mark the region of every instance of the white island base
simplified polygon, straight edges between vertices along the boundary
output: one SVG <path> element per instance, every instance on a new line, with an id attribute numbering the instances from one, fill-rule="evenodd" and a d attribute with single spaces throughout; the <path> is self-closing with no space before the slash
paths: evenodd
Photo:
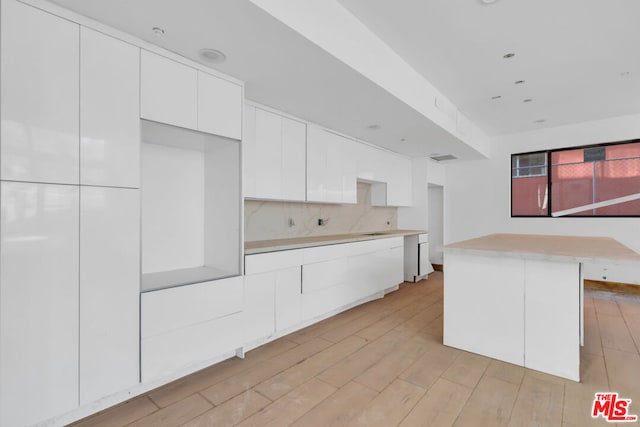
<path id="1" fill-rule="evenodd" d="M 616 265 L 629 265 L 640 266 L 640 255 L 613 239 L 594 237 L 494 234 L 445 246 L 444 315 L 443 340 L 446 345 L 580 382 L 580 347 L 583 343 L 583 294 L 582 263 L 605 263 Z"/>
<path id="2" fill-rule="evenodd" d="M 582 282 L 579 263 L 557 262 L 465 254 L 445 253 L 446 268 L 444 294 L 444 344 L 504 361 L 576 381 L 580 381 L 580 354 L 582 315 Z"/>

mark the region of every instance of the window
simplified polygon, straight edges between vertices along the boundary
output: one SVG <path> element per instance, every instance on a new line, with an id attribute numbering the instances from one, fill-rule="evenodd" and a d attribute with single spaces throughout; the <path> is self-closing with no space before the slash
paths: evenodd
<path id="1" fill-rule="evenodd" d="M 520 154 L 512 156 L 512 216 L 548 216 L 548 193 L 547 160 L 548 156 L 547 152 L 539 152 L 537 153 Z"/>
<path id="2" fill-rule="evenodd" d="M 516 154 L 511 156 L 511 214 L 514 218 L 518 216 L 589 217 L 640 216 L 640 140 L 531 153 Z"/>

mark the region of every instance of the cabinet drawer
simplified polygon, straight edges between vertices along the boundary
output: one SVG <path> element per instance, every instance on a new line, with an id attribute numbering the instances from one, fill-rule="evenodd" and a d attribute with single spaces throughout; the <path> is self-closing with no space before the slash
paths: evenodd
<path id="1" fill-rule="evenodd" d="M 404 237 L 391 237 L 338 244 L 308 248 L 304 250 L 304 264 L 309 264 L 321 262 L 339 258 L 364 254 L 371 253 L 388 248 L 396 247 L 400 247 L 404 245 Z"/>
<path id="2" fill-rule="evenodd" d="M 197 365 L 232 353 L 242 345 L 242 333 L 243 313 L 237 313 L 227 316 L 191 325 L 185 328 L 163 334 L 141 339 L 141 361 L 142 381 L 147 382 L 170 375 L 176 372 L 183 371 L 191 366 L 198 368 Z"/>
<path id="3" fill-rule="evenodd" d="M 146 338 L 176 330 L 192 325 L 225 316 L 242 311 L 243 297 L 243 278 L 240 276 L 231 278 L 144 293 L 141 298 L 141 332 L 142 338 Z"/>
<path id="4" fill-rule="evenodd" d="M 340 285 L 347 281 L 348 269 L 348 263 L 347 258 L 338 258 L 340 259 L 331 260 L 302 266 L 302 294 L 308 294 L 323 289 Z"/>
<path id="5" fill-rule="evenodd" d="M 298 267 L 303 264 L 303 252 L 307 249 L 302 249 L 298 250 L 290 250 L 264 253 L 245 256 L 245 275 L 255 274 L 283 269 L 291 267 Z"/>

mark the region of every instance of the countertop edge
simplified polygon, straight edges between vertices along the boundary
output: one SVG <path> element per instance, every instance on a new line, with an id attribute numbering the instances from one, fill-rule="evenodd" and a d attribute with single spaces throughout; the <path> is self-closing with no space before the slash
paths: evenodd
<path id="1" fill-rule="evenodd" d="M 401 237 L 423 234 L 427 234 L 428 230 L 398 230 L 391 232 L 386 231 L 378 235 L 370 235 L 355 233 L 351 235 L 346 235 L 339 237 L 343 235 L 337 235 L 336 239 L 326 240 L 320 240 L 316 242 L 285 243 L 283 244 L 274 243 L 274 245 L 257 248 L 245 249 L 244 255 L 253 255 L 265 253 L 299 249 L 357 242 L 390 238 Z M 275 243 L 279 240 L 294 240 L 297 238 L 283 239 L 274 240 Z M 325 239 L 330 236 L 318 236 L 316 237 Z M 252 242 L 244 242 L 247 243 L 254 243 Z"/>

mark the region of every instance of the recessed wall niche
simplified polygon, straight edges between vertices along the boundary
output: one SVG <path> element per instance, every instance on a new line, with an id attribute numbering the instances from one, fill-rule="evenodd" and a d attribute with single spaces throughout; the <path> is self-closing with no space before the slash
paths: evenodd
<path id="1" fill-rule="evenodd" d="M 239 275 L 241 271 L 241 176 L 240 141 L 150 121 L 141 120 L 142 148 L 141 206 L 142 220 L 142 292 L 202 282 Z"/>

